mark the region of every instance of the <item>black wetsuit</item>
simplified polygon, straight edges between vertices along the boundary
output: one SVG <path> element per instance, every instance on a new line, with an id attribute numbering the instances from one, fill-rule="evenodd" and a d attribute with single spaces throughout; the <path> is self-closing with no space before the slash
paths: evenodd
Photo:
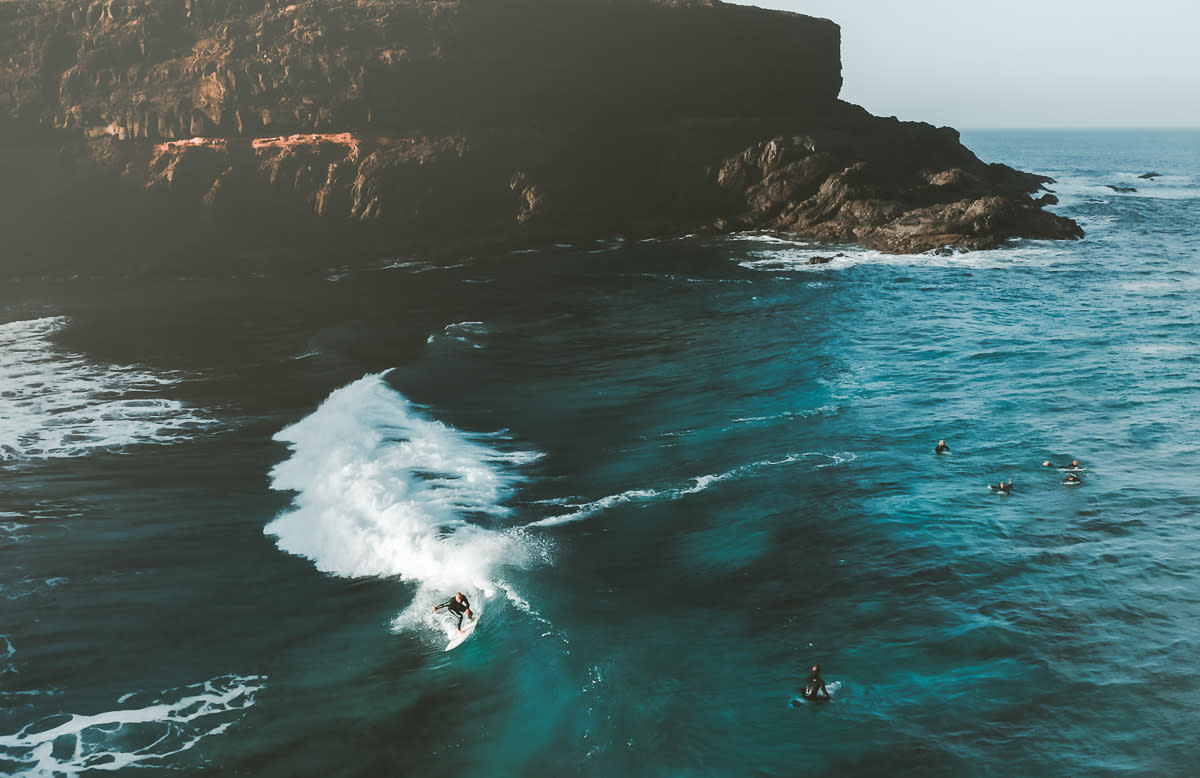
<path id="1" fill-rule="evenodd" d="M 825 699 L 829 699 L 829 694 L 826 688 L 823 680 L 818 672 L 812 672 L 808 678 L 802 694 L 805 699 L 823 699 L 818 696 L 818 692 L 823 693 Z"/>
<path id="2" fill-rule="evenodd" d="M 453 597 L 449 600 L 437 606 L 436 609 L 439 610 L 446 607 L 452 613 L 457 615 L 457 628 L 461 630 L 463 618 L 465 614 L 470 608 L 469 599 L 464 595 L 461 601 Z"/>

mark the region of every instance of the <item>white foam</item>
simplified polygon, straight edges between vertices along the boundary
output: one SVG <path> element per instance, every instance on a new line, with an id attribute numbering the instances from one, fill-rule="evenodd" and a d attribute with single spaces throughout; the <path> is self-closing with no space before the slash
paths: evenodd
<path id="1" fill-rule="evenodd" d="M 0 585 L 0 595 L 10 601 L 37 596 L 45 596 L 61 585 L 69 583 L 69 579 L 62 577 L 54 577 L 45 579 L 27 578 L 5 585 Z"/>
<path id="2" fill-rule="evenodd" d="M 811 459 L 827 460 L 815 466 L 822 468 L 852 460 L 853 454 L 828 454 L 820 452 L 791 453 L 780 459 L 764 459 L 717 474 L 707 474 L 691 477 L 687 483 L 663 489 L 645 488 L 635 488 L 588 502 L 566 505 L 575 509 L 568 512 L 548 517 L 531 523 L 530 527 L 552 527 L 577 522 L 617 506 L 632 503 L 670 502 L 705 491 L 722 482 L 742 478 L 767 468 L 786 465 Z"/>
<path id="3" fill-rule="evenodd" d="M 816 465 L 817 469 L 822 469 L 830 467 L 834 467 L 854 461 L 858 456 L 849 452 L 843 452 L 832 454 L 815 454 L 815 456 L 823 456 L 828 457 L 829 461 Z"/>
<path id="4" fill-rule="evenodd" d="M 1200 199 L 1200 179 L 1190 175 L 1165 174 L 1149 179 L 1142 179 L 1140 173 L 1134 171 L 1082 172 L 1077 171 L 1049 170 L 1048 175 L 1055 179 L 1055 183 L 1047 185 L 1050 192 L 1058 197 L 1060 203 L 1050 210 L 1058 212 L 1086 203 L 1110 203 L 1125 199 L 1183 200 Z M 1137 191 L 1118 191 L 1132 189 Z"/>
<path id="5" fill-rule="evenodd" d="M 427 345 L 434 345 L 447 342 L 477 349 L 482 348 L 480 340 L 491 332 L 485 323 L 476 321 L 467 321 L 446 325 L 440 333 L 435 333 L 428 336 Z"/>
<path id="6" fill-rule="evenodd" d="M 648 502 L 661 497 L 676 498 L 682 494 L 681 490 L 670 489 L 663 491 L 651 489 L 632 489 L 621 493 L 608 496 L 589 502 L 572 506 L 576 509 L 568 513 L 550 517 L 534 522 L 530 526 L 548 527 L 561 525 L 581 520 L 593 514 L 606 510 L 615 506 L 635 502 Z"/>
<path id="7" fill-rule="evenodd" d="M 773 422 L 783 420 L 799 419 L 822 415 L 832 415 L 840 411 L 839 406 L 828 405 L 800 411 L 786 411 L 771 415 L 734 418 L 733 423 L 738 424 Z"/>
<path id="8" fill-rule="evenodd" d="M 16 665 L 10 661 L 16 652 L 15 648 L 7 635 L 0 634 L 0 641 L 4 642 L 0 650 L 0 677 L 11 674 L 17 673 Z"/>
<path id="9" fill-rule="evenodd" d="M 141 705 L 133 705 L 95 714 L 59 714 L 31 722 L 14 735 L 0 736 L 0 755 L 17 769 L 13 776 L 77 776 L 94 771 L 116 771 L 126 768 L 171 767 L 171 758 L 190 749 L 206 737 L 222 733 L 239 720 L 254 703 L 255 694 L 267 685 L 265 677 L 226 675 L 203 683 L 165 692 Z M 124 696 L 118 705 L 128 705 L 142 695 Z"/>
<path id="10" fill-rule="evenodd" d="M 389 258 L 379 263 L 378 267 L 382 270 L 398 270 L 416 274 L 428 272 L 458 269 L 465 267 L 465 263 L 446 265 L 428 261 L 405 258 Z"/>
<path id="11" fill-rule="evenodd" d="M 18 542 L 26 539 L 28 537 L 20 531 L 26 529 L 31 525 L 15 521 L 4 521 L 0 523 L 0 540 L 12 542 Z M 0 518 L 11 516 L 23 518 L 16 514 L 0 513 Z"/>
<path id="12" fill-rule="evenodd" d="M 275 435 L 291 447 L 292 456 L 271 470 L 272 488 L 296 492 L 292 505 L 265 527 L 265 533 L 275 536 L 280 550 L 311 560 L 320 571 L 342 577 L 398 577 L 419 585 L 412 606 L 396 618 L 395 629 L 432 623 L 431 605 L 457 590 L 466 592 L 476 611 L 497 590 L 496 571 L 505 566 L 526 567 L 545 559 L 544 539 L 533 539 L 518 530 L 500 526 L 511 510 L 505 505 L 523 478 L 518 468 L 540 457 L 536 453 L 502 448 L 503 434 L 471 435 L 430 419 L 386 382 L 382 375 L 369 375 L 333 392 L 314 413 Z"/>
<path id="13" fill-rule="evenodd" d="M 0 324 L 0 460 L 41 459 L 82 456 L 97 450 L 118 451 L 133 445 L 153 443 L 163 444 L 190 438 L 215 423 L 182 403 L 161 397 L 165 389 L 183 380 L 179 373 L 155 373 L 132 366 L 108 365 L 89 362 L 84 356 L 57 349 L 51 337 L 69 324 L 64 316 Z"/>
<path id="14" fill-rule="evenodd" d="M 1068 255 L 1060 241 L 1015 240 L 1007 247 L 986 251 L 953 251 L 946 253 L 930 252 L 919 254 L 888 254 L 852 245 L 813 244 L 805 241 L 793 241 L 773 236 L 744 236 L 739 239 L 757 246 L 746 250 L 739 266 L 753 271 L 775 273 L 803 273 L 812 276 L 862 265 L 904 267 L 956 267 L 982 269 L 1006 267 L 1017 264 L 1042 264 Z M 810 265 L 809 260 L 815 256 L 831 257 L 830 262 Z"/>

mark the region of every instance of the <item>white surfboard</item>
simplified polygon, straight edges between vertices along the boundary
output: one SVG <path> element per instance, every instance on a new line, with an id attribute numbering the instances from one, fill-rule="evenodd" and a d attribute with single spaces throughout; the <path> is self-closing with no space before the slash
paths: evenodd
<path id="1" fill-rule="evenodd" d="M 449 632 L 450 640 L 445 650 L 450 651 L 463 643 L 473 632 L 478 622 L 478 616 L 474 619 L 464 619 L 462 633 L 452 626 Z"/>
<path id="2" fill-rule="evenodd" d="M 792 698 L 789 704 L 793 707 L 797 707 L 804 704 L 816 704 L 832 702 L 835 692 L 842 687 L 840 680 L 826 683 L 826 691 L 829 696 L 827 697 L 822 696 L 813 698 L 806 698 L 802 695 Z"/>

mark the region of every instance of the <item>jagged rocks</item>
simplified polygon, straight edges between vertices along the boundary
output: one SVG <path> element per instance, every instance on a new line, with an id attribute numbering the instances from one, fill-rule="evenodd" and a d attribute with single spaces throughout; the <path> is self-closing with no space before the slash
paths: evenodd
<path id="1" fill-rule="evenodd" d="M 974 249 L 995 247 L 1013 236 L 1067 240 L 1083 236 L 1076 223 L 1041 210 L 1041 205 L 1050 203 L 1049 194 L 1036 201 L 1031 196 L 1050 180 L 997 165 L 985 165 L 937 128 L 910 122 L 902 125 L 848 111 L 839 125 L 822 127 L 822 134 L 835 140 L 825 144 L 810 135 L 774 138 L 750 147 L 721 164 L 715 177 L 718 186 L 738 195 L 746 208 L 731 222 L 740 228 L 782 231 L 817 240 L 856 242 L 890 253 L 919 253 L 949 245 Z M 900 164 L 900 160 L 918 161 L 912 167 Z M 730 229 L 728 219 L 716 228 Z"/>

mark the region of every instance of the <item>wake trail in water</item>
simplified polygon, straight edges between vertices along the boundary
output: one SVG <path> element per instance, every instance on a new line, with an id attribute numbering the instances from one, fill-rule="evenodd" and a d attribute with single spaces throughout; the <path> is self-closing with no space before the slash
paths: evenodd
<path id="1" fill-rule="evenodd" d="M 765 469 L 807 461 L 818 461 L 817 468 L 823 468 L 853 460 L 854 456 L 850 454 L 832 454 L 817 452 L 807 452 L 798 454 L 789 454 L 780 459 L 764 459 L 717 474 L 709 474 L 691 477 L 688 483 L 660 489 L 650 488 L 635 488 L 587 502 L 570 505 L 575 510 L 532 522 L 529 527 L 552 527 L 578 522 L 617 506 L 633 503 L 669 502 L 702 492 L 722 482 L 744 478 Z"/>
<path id="2" fill-rule="evenodd" d="M 467 594 L 475 611 L 502 586 L 497 576 L 504 567 L 526 568 L 547 558 L 545 541 L 527 536 L 521 529 L 502 526 L 511 511 L 506 504 L 523 478 L 519 468 L 540 458 L 536 452 L 511 450 L 502 434 L 469 434 L 431 419 L 378 375 L 369 375 L 333 392 L 315 412 L 274 436 L 292 449 L 292 456 L 271 470 L 272 489 L 295 492 L 292 505 L 264 528 L 281 550 L 311 560 L 319 570 L 342 578 L 396 577 L 418 585 L 413 602 L 392 624 L 396 630 L 445 624 L 431 614 L 431 605 L 460 590 Z"/>

